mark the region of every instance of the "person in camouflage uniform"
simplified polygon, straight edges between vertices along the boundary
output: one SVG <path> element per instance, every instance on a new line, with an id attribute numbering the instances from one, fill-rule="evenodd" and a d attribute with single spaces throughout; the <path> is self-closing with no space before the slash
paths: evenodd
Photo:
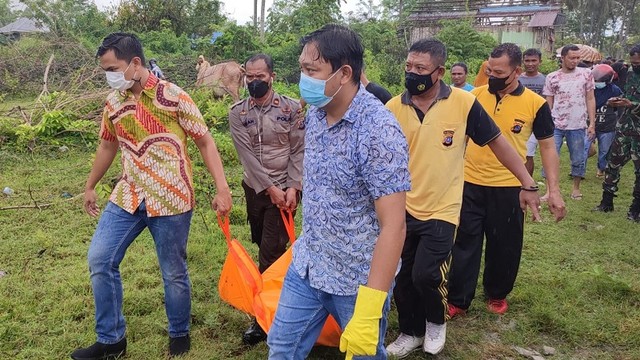
<path id="1" fill-rule="evenodd" d="M 618 188 L 617 184 L 620 179 L 620 170 L 629 160 L 633 161 L 635 168 L 635 183 L 633 191 L 633 200 L 627 215 L 627 219 L 640 223 L 640 45 L 635 45 L 630 51 L 630 59 L 631 67 L 628 73 L 624 96 L 620 98 L 611 98 L 607 105 L 615 107 L 623 107 L 624 111 L 616 127 L 616 133 L 614 141 L 607 156 L 607 165 L 605 169 L 605 177 L 603 183 L 603 193 L 601 202 L 595 209 L 596 211 L 609 212 L 614 210 L 613 199 Z"/>

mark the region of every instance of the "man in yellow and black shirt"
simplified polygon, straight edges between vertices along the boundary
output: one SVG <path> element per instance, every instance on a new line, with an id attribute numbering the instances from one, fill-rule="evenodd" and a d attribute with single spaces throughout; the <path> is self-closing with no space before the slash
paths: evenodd
<path id="1" fill-rule="evenodd" d="M 446 51 L 443 43 L 432 39 L 422 39 L 411 45 L 406 63 L 405 83 L 406 91 L 390 100 L 387 105 L 401 125 L 409 146 L 409 170 L 412 181 L 412 189 L 406 194 L 406 238 L 402 254 L 402 266 L 397 276 L 394 291 L 401 335 L 386 349 L 392 356 L 403 357 L 421 346 L 426 353 L 437 354 L 443 349 L 446 337 L 447 300 L 447 286 L 448 272 L 451 262 L 451 251 L 460 214 L 464 176 L 464 156 L 467 136 L 481 146 L 487 145 L 509 169 L 513 171 L 524 188 L 535 188 L 535 182 L 528 173 L 523 162 L 482 107 L 470 93 L 447 85 L 441 81 L 445 73 Z M 521 203 L 531 205 L 536 215 L 539 199 L 535 192 L 523 191 Z"/>
<path id="2" fill-rule="evenodd" d="M 464 178 L 465 178 L 460 224 L 452 254 L 453 258 L 449 282 L 449 316 L 464 314 L 470 305 L 475 293 L 482 255 L 483 240 L 486 235 L 485 263 L 483 279 L 484 294 L 488 301 L 488 310 L 502 315 L 508 308 L 506 297 L 513 288 L 518 270 L 522 251 L 524 214 L 520 209 L 520 190 L 534 190 L 521 188 L 521 182 L 503 165 L 492 151 L 470 143 L 466 155 Z M 525 161 L 527 141 L 533 132 L 539 143 L 543 166 L 549 181 L 549 194 L 548 205 L 557 222 L 566 215 L 565 205 L 560 193 L 558 180 L 559 162 L 553 138 L 554 125 L 550 109 L 545 99 L 523 86 L 517 79 L 521 73 L 521 51 L 516 44 L 504 43 L 495 48 L 490 57 L 488 67 L 490 73 L 489 84 L 472 90 L 472 94 L 476 95 L 478 101 L 494 120 L 506 138 L 517 151 L 521 161 Z"/>

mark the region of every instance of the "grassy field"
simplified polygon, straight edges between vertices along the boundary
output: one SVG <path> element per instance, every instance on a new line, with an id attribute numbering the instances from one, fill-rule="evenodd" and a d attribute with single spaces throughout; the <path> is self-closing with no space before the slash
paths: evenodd
<path id="1" fill-rule="evenodd" d="M 557 348 L 553 359 L 640 359 L 640 225 L 625 220 L 633 178 L 631 165 L 624 169 L 616 211 L 609 214 L 591 213 L 600 196 L 600 181 L 595 178 L 594 162 L 591 158 L 582 201 L 568 200 L 569 181 L 565 174 L 562 185 L 569 212 L 567 220 L 554 224 L 548 211 L 543 224 L 528 223 L 525 230 L 525 249 L 516 288 L 509 298 L 511 307 L 505 317 L 488 314 L 481 301 L 474 302 L 468 316 L 449 322 L 447 346 L 441 355 L 432 357 L 416 352 L 409 359 L 517 359 L 513 345 L 540 351 L 543 345 Z M 0 196 L 0 208 L 19 205 L 50 204 L 36 208 L 0 210 L 0 359 L 65 359 L 74 348 L 93 343 L 93 302 L 86 261 L 86 252 L 97 221 L 82 213 L 81 194 L 91 161 L 91 154 L 74 148 L 66 152 L 53 151 L 29 155 L 0 150 L 0 188 L 11 187 L 16 193 L 10 197 Z M 250 322 L 248 317 L 220 301 L 217 291 L 217 280 L 227 249 L 204 195 L 200 194 L 189 241 L 188 256 L 193 289 L 192 350 L 187 359 L 265 359 L 268 351 L 265 343 L 252 348 L 242 346 L 240 336 Z M 167 338 L 161 279 L 152 241 L 146 230 L 130 248 L 121 268 L 125 290 L 124 309 L 128 324 L 128 359 L 161 359 L 167 356 Z M 255 246 L 249 242 L 248 226 L 242 224 L 244 204 L 236 197 L 232 231 L 255 255 Z M 336 349 L 320 348 L 313 351 L 312 359 L 343 359 Z M 241 169 L 234 167 L 227 170 L 236 195 L 242 194 L 240 183 Z M 392 311 L 387 338 L 388 343 L 397 337 L 397 317 Z M 107 182 L 117 178 L 118 170 L 115 165 L 106 176 Z M 564 153 L 562 174 L 568 173 L 568 161 Z M 67 199 L 60 195 L 66 192 L 78 197 Z M 211 179 L 197 178 L 201 184 Z"/>

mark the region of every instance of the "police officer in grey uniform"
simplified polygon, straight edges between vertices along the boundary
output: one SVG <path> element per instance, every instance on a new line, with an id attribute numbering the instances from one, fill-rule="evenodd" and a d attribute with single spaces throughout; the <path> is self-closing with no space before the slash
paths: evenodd
<path id="1" fill-rule="evenodd" d="M 276 93 L 272 88 L 274 78 L 273 61 L 269 55 L 259 54 L 250 58 L 245 64 L 245 80 L 251 97 L 232 105 L 229 115 L 230 128 L 233 141 L 244 169 L 243 186 L 246 198 L 248 218 L 251 230 L 252 241 L 259 245 L 259 269 L 262 273 L 286 251 L 288 237 L 280 213 L 280 209 L 296 210 L 302 186 L 302 173 L 304 142 L 304 113 L 299 101 Z M 266 339 L 266 335 L 255 321 L 242 337 L 245 344 L 254 344 Z"/>

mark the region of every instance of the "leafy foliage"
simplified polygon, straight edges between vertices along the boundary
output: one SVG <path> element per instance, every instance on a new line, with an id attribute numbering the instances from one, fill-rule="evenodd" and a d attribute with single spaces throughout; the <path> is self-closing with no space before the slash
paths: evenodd
<path id="1" fill-rule="evenodd" d="M 404 71 L 402 64 L 404 63 L 406 57 L 407 45 L 402 38 L 398 38 L 397 27 L 397 23 L 387 20 L 379 20 L 371 19 L 364 22 L 351 24 L 352 28 L 360 34 L 365 48 L 365 71 L 369 80 L 384 84 L 387 88 L 402 82 Z"/>
<path id="2" fill-rule="evenodd" d="M 567 9 L 567 27 L 568 39 L 562 40 L 560 45 L 572 42 L 590 45 L 600 49 L 604 54 L 618 57 L 625 56 L 628 48 L 637 42 L 638 29 L 640 29 L 640 8 L 638 0 L 569 0 L 565 2 Z"/>
<path id="3" fill-rule="evenodd" d="M 202 114 L 208 126 L 209 127 L 218 130 L 228 130 L 228 114 L 229 108 L 232 104 L 232 100 L 230 97 L 226 96 L 221 100 L 214 99 L 213 92 L 210 88 L 200 88 L 191 92 L 191 96 Z"/>
<path id="4" fill-rule="evenodd" d="M 15 14 L 11 12 L 10 3 L 12 3 L 8 0 L 0 0 L 0 27 L 4 26 L 13 21 L 16 19 L 16 14 Z"/>
<path id="5" fill-rule="evenodd" d="M 96 122 L 88 120 L 78 119 L 72 114 L 66 113 L 60 110 L 54 110 L 44 114 L 38 124 L 21 123 L 15 119 L 7 118 L 0 118 L 0 145 L 5 144 L 14 146 L 16 150 L 33 150 L 36 146 L 45 145 L 82 145 L 88 147 L 93 146 L 97 140 L 98 128 Z"/>
<path id="6" fill-rule="evenodd" d="M 89 0 L 25 0 L 20 1 L 26 5 L 25 16 L 32 17 L 46 24 L 55 35 L 65 37 L 74 37 L 82 41 L 87 41 L 91 44 L 97 44 L 104 34 L 116 30 L 109 23 L 108 18 L 106 13 L 99 10 L 93 1 Z"/>
<path id="7" fill-rule="evenodd" d="M 275 0 L 273 5 L 267 18 L 267 22 L 269 31 L 274 34 L 280 34 L 289 33 L 301 35 L 308 33 L 329 23 L 335 23 L 341 20 L 340 7 L 340 1 L 332 0 Z"/>
<path id="8" fill-rule="evenodd" d="M 249 56 L 261 51 L 261 45 L 256 29 L 248 25 L 238 25 L 232 22 L 227 22 L 214 30 L 223 32 L 223 35 L 216 40 L 214 44 L 208 44 L 204 49 L 204 53 L 208 59 L 227 60 L 235 60 L 242 64 Z"/>
<path id="9" fill-rule="evenodd" d="M 194 1 L 186 0 L 159 1 L 153 0 L 124 0 L 114 9 L 112 14 L 116 27 L 123 30 L 135 32 L 143 32 L 162 29 L 169 23 L 169 29 L 179 36 L 184 35 L 205 36 L 210 34 L 212 24 L 220 24 L 225 20 L 220 13 L 220 0 L 198 0 Z"/>
<path id="10" fill-rule="evenodd" d="M 467 20 L 463 21 L 442 21 L 443 29 L 435 36 L 446 45 L 448 56 L 448 64 L 463 61 L 469 64 L 480 60 L 480 63 L 485 60 L 497 44 L 496 40 L 488 33 L 477 32 L 473 27 L 471 21 Z M 477 67 L 472 67 L 477 70 L 479 67 L 479 63 Z"/>

